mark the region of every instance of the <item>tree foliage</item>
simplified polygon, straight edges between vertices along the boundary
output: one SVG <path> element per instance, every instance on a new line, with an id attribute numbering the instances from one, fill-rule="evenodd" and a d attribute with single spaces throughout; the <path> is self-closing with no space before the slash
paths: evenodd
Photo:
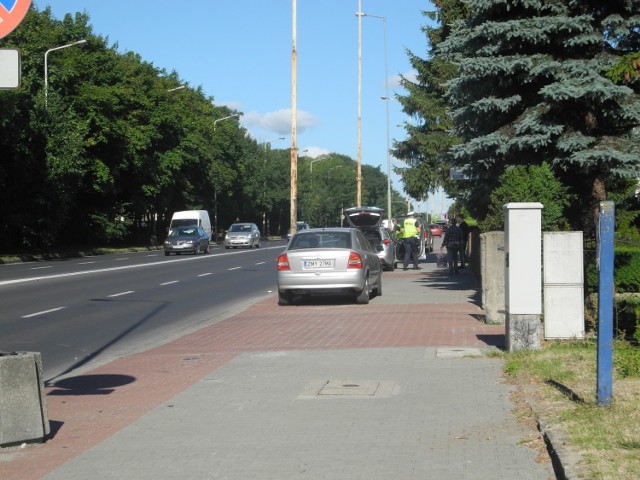
<path id="1" fill-rule="evenodd" d="M 20 89 L 0 91 L 0 232 L 0 249 L 17 251 L 69 246 L 158 241 L 164 237 L 172 213 L 177 210 L 208 209 L 218 233 L 238 219 L 265 225 L 265 233 L 286 234 L 289 222 L 290 190 L 290 150 L 275 150 L 251 137 L 238 123 L 239 112 L 218 105 L 198 87 L 189 86 L 177 73 L 159 69 L 133 52 L 119 52 L 117 44 L 109 45 L 107 39 L 93 34 L 87 13 L 68 14 L 61 20 L 53 19 L 50 7 L 40 11 L 33 5 L 23 22 L 13 33 L 0 41 L 0 47 L 21 49 L 22 77 Z M 355 176 L 345 172 L 331 172 L 332 182 L 322 182 L 323 197 L 308 199 L 299 194 L 298 202 L 307 203 L 318 223 L 339 221 L 340 207 L 355 204 Z M 364 200 L 381 204 L 386 198 L 386 176 L 365 169 Z M 46 92 L 44 69 L 45 52 L 55 47 L 68 45 L 83 39 L 86 43 L 52 51 L 48 54 Z M 304 174 L 299 181 L 299 192 L 311 192 Z M 339 160 L 346 165 L 354 160 L 344 157 Z"/>
<path id="2" fill-rule="evenodd" d="M 541 226 L 543 231 L 549 231 L 558 230 L 565 222 L 563 215 L 564 209 L 570 202 L 571 198 L 566 188 L 554 175 L 547 163 L 540 165 L 531 165 L 527 166 L 521 165 L 508 168 L 500 177 L 497 188 L 492 191 L 489 207 L 489 212 L 480 225 L 482 231 L 502 230 L 504 226 L 504 217 L 503 206 L 508 203 L 515 202 L 540 202 L 543 206 L 541 217 Z"/>
<path id="3" fill-rule="evenodd" d="M 621 185 L 621 179 L 640 176 L 637 135 L 633 131 L 640 123 L 640 105 L 636 75 L 640 45 L 640 0 L 595 1 L 549 0 L 470 0 L 464 3 L 469 9 L 451 19 L 450 30 L 434 40 L 433 29 L 425 28 L 432 55 L 428 61 L 418 61 L 413 65 L 456 65 L 447 81 L 446 90 L 439 95 L 452 120 L 450 133 L 460 140 L 443 154 L 432 156 L 433 149 L 416 134 L 409 136 L 419 154 L 412 154 L 431 177 L 449 166 L 467 173 L 467 180 L 443 183 L 450 196 L 461 197 L 469 211 L 479 219 L 487 215 L 492 191 L 498 187 L 502 174 L 511 167 L 547 164 L 574 196 L 570 219 L 575 229 L 588 225 L 594 203 L 605 199 Z M 434 81 L 418 67 L 420 88 L 408 96 L 420 102 L 425 91 L 438 95 Z M 454 1 L 437 3 L 441 13 L 451 13 Z M 420 117 L 428 121 L 430 113 L 424 108 Z"/>

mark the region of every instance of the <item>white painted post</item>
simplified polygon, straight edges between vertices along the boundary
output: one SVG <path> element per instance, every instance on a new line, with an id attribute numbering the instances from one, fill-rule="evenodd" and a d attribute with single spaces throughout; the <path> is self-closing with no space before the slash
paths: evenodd
<path id="1" fill-rule="evenodd" d="M 542 310 L 542 256 L 541 211 L 544 206 L 540 203 L 511 203 L 504 205 L 503 210 L 505 214 L 505 291 L 506 321 L 506 345 L 509 352 L 540 347 L 540 321 Z"/>

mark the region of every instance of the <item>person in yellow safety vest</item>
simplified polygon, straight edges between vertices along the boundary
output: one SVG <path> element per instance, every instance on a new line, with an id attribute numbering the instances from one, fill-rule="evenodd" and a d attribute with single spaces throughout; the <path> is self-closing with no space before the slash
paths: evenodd
<path id="1" fill-rule="evenodd" d="M 414 211 L 410 211 L 404 221 L 402 228 L 402 236 L 404 240 L 404 259 L 403 270 L 408 270 L 408 264 L 413 263 L 413 270 L 419 270 L 417 255 L 419 237 L 420 233 L 420 226 L 417 221 Z"/>

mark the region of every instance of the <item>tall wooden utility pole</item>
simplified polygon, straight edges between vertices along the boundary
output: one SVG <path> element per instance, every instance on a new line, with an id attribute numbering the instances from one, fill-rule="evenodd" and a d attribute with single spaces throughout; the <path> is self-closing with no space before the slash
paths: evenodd
<path id="1" fill-rule="evenodd" d="M 361 207 L 361 187 L 362 181 L 361 172 L 362 150 L 361 143 L 362 117 L 361 119 L 362 75 L 362 42 L 361 38 L 362 34 L 362 1 L 359 0 L 358 9 L 358 102 L 357 135 L 357 173 L 356 177 L 357 183 L 357 207 Z"/>
<path id="2" fill-rule="evenodd" d="M 297 0 L 292 0 L 292 84 L 291 99 L 292 103 L 291 110 L 291 155 L 290 198 L 290 227 L 292 236 L 295 232 L 297 219 L 297 156 L 298 152 L 297 143 Z"/>

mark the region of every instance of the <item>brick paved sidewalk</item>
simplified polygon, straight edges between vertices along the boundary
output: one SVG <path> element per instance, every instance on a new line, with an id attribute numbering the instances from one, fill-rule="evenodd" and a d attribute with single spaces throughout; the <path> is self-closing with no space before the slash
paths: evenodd
<path id="1" fill-rule="evenodd" d="M 481 323 L 482 310 L 472 302 L 477 292 L 474 279 L 467 273 L 453 278 L 425 263 L 422 272 L 387 272 L 384 277 L 383 294 L 366 305 L 356 305 L 337 300 L 307 302 L 294 307 L 278 307 L 275 296 L 266 297 L 240 314 L 153 349 L 113 361 L 75 377 L 62 380 L 47 390 L 48 415 L 55 435 L 47 443 L 0 450 L 0 478 L 7 480 L 39 479 L 59 469 L 51 478 L 71 478 L 73 460 L 94 448 L 96 453 L 107 439 L 118 442 L 122 431 L 137 423 L 160 414 L 159 407 L 198 390 L 209 379 L 246 355 L 263 355 L 268 352 L 316 352 L 314 358 L 322 358 L 322 352 L 350 352 L 346 358 L 357 359 L 359 350 L 365 357 L 375 350 L 388 349 L 396 355 L 404 348 L 411 352 L 438 347 L 476 347 L 501 346 L 504 341 L 504 326 Z M 172 443 L 188 442 L 191 432 L 187 430 L 173 432 Z M 218 478 L 197 473 L 182 472 L 182 478 Z M 112 465 L 126 464 L 126 458 L 102 458 Z M 255 478 L 277 478 L 279 473 Z M 219 478 L 245 478 L 243 472 L 235 476 Z M 494 478 L 529 478 L 525 476 L 511 477 L 507 475 Z"/>

